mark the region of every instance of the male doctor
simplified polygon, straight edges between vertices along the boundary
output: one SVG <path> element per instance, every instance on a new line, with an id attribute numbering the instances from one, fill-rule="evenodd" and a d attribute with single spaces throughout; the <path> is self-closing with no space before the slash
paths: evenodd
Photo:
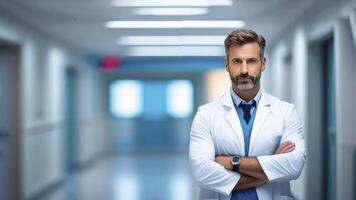
<path id="1" fill-rule="evenodd" d="M 264 55 L 265 43 L 264 37 L 252 30 L 244 29 L 237 29 L 229 34 L 225 41 L 226 57 L 225 61 L 226 69 L 230 76 L 232 86 L 217 100 L 199 107 L 192 125 L 190 137 L 189 157 L 192 173 L 195 180 L 200 188 L 200 199 L 253 200 L 267 200 L 294 199 L 291 193 L 289 181 L 298 178 L 303 168 L 306 157 L 303 130 L 294 105 L 281 100 L 263 91 L 260 82 L 261 75 L 266 67 L 266 59 Z"/>

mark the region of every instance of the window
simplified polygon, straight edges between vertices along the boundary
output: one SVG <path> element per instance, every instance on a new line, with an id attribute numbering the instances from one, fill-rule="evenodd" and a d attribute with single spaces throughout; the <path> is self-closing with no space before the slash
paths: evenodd
<path id="1" fill-rule="evenodd" d="M 188 80 L 176 80 L 174 81 L 170 81 L 167 86 L 167 113 L 173 117 L 180 118 L 185 118 L 190 116 L 192 112 L 193 106 L 193 88 L 192 83 Z"/>
<path id="2" fill-rule="evenodd" d="M 142 85 L 140 81 L 132 80 L 117 80 L 112 83 L 110 87 L 110 110 L 113 115 L 117 117 L 128 118 L 133 118 L 139 116 L 142 112 Z"/>

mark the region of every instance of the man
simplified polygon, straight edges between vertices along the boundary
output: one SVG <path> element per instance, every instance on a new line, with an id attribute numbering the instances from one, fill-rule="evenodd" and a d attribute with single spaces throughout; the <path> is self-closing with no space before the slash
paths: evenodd
<path id="1" fill-rule="evenodd" d="M 266 67 L 266 59 L 264 55 L 265 43 L 264 37 L 251 30 L 243 29 L 238 29 L 229 34 L 225 41 L 226 57 L 225 61 L 226 69 L 230 76 L 231 86 L 222 97 L 215 101 L 199 107 L 191 128 L 189 156 L 193 176 L 200 188 L 200 199 L 210 199 L 243 200 L 258 199 L 262 200 L 293 199 L 290 189 L 289 181 L 298 178 L 304 165 L 306 157 L 303 131 L 294 106 L 275 97 L 263 91 L 260 81 L 261 75 Z"/>

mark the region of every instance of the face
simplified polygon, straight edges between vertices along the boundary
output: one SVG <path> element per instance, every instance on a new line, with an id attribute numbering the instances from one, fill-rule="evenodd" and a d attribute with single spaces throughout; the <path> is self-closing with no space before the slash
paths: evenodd
<path id="1" fill-rule="evenodd" d="M 240 91 L 252 91 L 256 86 L 259 82 L 261 77 L 261 73 L 265 68 L 266 59 L 260 57 L 260 48 L 257 42 L 249 43 L 242 45 L 233 44 L 229 50 L 229 55 L 228 60 L 225 60 L 226 69 L 229 73 L 232 84 L 233 89 Z"/>

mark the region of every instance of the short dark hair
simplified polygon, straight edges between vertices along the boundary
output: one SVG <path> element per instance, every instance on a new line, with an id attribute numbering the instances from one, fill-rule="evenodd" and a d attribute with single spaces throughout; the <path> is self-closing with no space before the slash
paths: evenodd
<path id="1" fill-rule="evenodd" d="M 235 44 L 239 45 L 243 45 L 249 43 L 257 42 L 260 48 L 260 57 L 263 58 L 264 56 L 264 52 L 266 43 L 265 39 L 262 35 L 258 34 L 254 31 L 253 30 L 240 28 L 233 31 L 228 35 L 224 42 L 225 48 L 225 50 L 227 58 L 229 57 L 229 50 L 231 46 L 231 45 Z"/>

